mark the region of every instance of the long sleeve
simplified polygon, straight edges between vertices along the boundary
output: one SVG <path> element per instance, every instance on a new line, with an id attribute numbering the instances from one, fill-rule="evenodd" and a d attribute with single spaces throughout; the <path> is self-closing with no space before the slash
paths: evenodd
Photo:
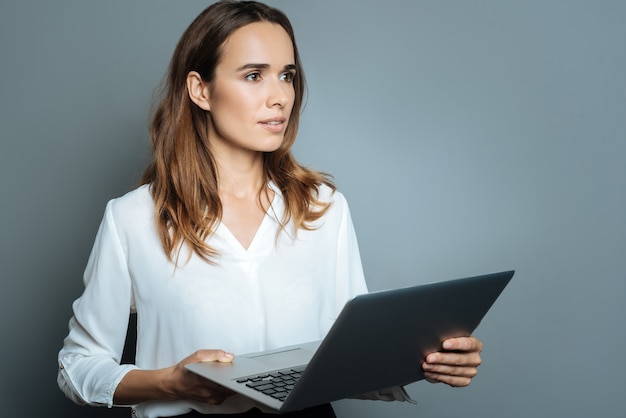
<path id="1" fill-rule="evenodd" d="M 335 193 L 335 204 L 340 212 L 339 220 L 340 219 L 337 238 L 336 286 L 336 304 L 335 308 L 338 315 L 348 300 L 360 294 L 367 293 L 367 288 L 361 261 L 358 243 L 347 201 L 343 195 L 339 193 Z"/>
<path id="2" fill-rule="evenodd" d="M 111 210 L 112 202 L 109 201 L 84 274 L 85 289 L 81 297 L 73 303 L 73 316 L 69 323 L 69 333 L 59 354 L 59 371 L 57 381 L 63 392 L 76 403 L 84 404 L 112 406 L 115 388 L 124 375 L 135 366 L 119 364 L 124 344 L 132 300 L 131 283 L 123 249 L 116 229 Z"/>

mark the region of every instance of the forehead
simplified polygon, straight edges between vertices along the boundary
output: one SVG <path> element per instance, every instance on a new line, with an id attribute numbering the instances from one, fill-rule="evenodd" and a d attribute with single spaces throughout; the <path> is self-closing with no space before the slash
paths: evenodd
<path id="1" fill-rule="evenodd" d="M 288 33 L 280 25 L 267 22 L 255 22 L 244 26 L 234 31 L 228 38 L 222 47 L 220 63 L 228 66 L 233 65 L 238 66 L 253 63 L 276 65 L 281 67 L 286 65 L 295 63 L 293 45 Z"/>

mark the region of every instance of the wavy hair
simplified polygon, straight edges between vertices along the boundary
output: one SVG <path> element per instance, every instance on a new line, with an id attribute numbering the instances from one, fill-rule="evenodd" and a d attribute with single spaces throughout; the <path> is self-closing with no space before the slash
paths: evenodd
<path id="1" fill-rule="evenodd" d="M 282 144 L 276 151 L 264 153 L 264 170 L 265 182 L 273 181 L 281 191 L 286 207 L 279 232 L 292 220 L 296 234 L 298 229 L 312 230 L 314 222 L 324 215 L 330 205 L 318 201 L 319 187 L 323 184 L 335 189 L 330 175 L 301 166 L 293 157 L 291 149 L 297 134 L 305 90 L 305 81 L 292 27 L 286 15 L 279 10 L 254 1 L 220 1 L 210 6 L 199 14 L 182 35 L 175 49 L 157 101 L 152 112 L 150 133 L 153 156 L 139 183 L 149 184 L 155 205 L 156 228 L 166 254 L 176 265 L 183 244 L 207 262 L 213 263 L 220 254 L 206 242 L 222 217 L 222 206 L 218 191 L 218 179 L 215 159 L 208 144 L 209 113 L 193 103 L 188 94 L 186 80 L 189 72 L 197 71 L 205 82 L 212 82 L 223 44 L 235 30 L 253 22 L 268 22 L 280 25 L 291 38 L 297 70 L 293 82 L 296 97 Z"/>

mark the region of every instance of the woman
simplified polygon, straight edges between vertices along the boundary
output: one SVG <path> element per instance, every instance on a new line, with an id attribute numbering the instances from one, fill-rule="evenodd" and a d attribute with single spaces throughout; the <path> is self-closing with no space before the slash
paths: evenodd
<path id="1" fill-rule="evenodd" d="M 304 78 L 291 24 L 282 12 L 256 2 L 227 2 L 214 3 L 199 15 L 182 36 L 174 52 L 160 102 L 155 110 L 151 130 L 154 160 L 144 173 L 141 187 L 108 203 L 85 273 L 85 291 L 73 306 L 70 332 L 59 355 L 59 386 L 75 402 L 96 405 L 132 405 L 135 417 L 217 414 L 261 415 L 262 406 L 187 372 L 185 363 L 203 361 L 231 362 L 235 353 L 256 351 L 323 338 L 348 298 L 367 291 L 347 203 L 327 175 L 300 166 L 291 155 L 304 93 Z M 423 366 L 428 379 L 456 386 L 468 385 L 480 362 L 481 343 L 473 337 L 446 340 L 441 352 L 430 354 Z M 135 365 L 119 365 L 130 313 L 137 312 L 138 329 Z M 334 417 L 330 404 L 292 416 Z M 384 399 L 404 399 L 405 393 L 400 387 L 372 395 Z"/>

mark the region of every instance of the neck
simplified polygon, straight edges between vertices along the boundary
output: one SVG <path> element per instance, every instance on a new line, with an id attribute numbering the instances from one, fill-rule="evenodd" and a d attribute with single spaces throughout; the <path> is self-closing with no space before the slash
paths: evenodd
<path id="1" fill-rule="evenodd" d="M 218 188 L 220 194 L 226 194 L 233 197 L 240 198 L 244 198 L 252 195 L 257 196 L 260 191 L 265 187 L 266 180 L 264 174 L 264 168 L 262 154 L 258 152 L 254 158 L 218 159 L 218 167 L 219 183 Z"/>

